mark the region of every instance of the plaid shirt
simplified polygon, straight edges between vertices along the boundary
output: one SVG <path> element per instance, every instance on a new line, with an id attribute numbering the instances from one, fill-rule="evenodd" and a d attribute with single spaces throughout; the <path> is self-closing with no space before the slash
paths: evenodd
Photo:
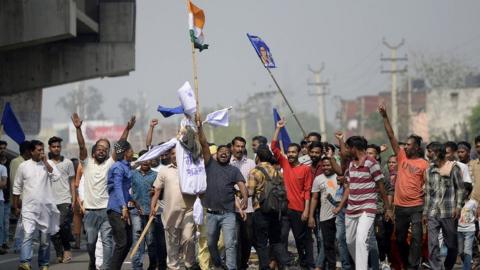
<path id="1" fill-rule="evenodd" d="M 267 178 L 259 169 L 255 168 L 250 171 L 248 178 L 247 184 L 249 193 L 253 198 L 253 208 L 256 209 L 260 208 L 260 196 L 264 193 L 265 181 L 267 181 Z M 280 172 L 273 167 L 270 163 L 266 162 L 260 162 L 257 166 L 264 168 L 271 178 L 273 178 L 274 174 Z"/>
<path id="2" fill-rule="evenodd" d="M 462 209 L 464 188 L 461 171 L 461 169 L 454 163 L 449 175 L 441 175 L 440 170 L 437 166 L 432 164 L 426 173 L 427 175 L 427 181 L 425 187 L 425 202 L 423 214 L 431 217 L 446 218 L 452 217 L 454 209 Z"/>

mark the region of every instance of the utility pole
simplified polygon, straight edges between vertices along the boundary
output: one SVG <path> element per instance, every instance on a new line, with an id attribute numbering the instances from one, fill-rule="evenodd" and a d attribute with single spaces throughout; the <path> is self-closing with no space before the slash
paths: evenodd
<path id="1" fill-rule="evenodd" d="M 322 82 L 320 75 L 322 71 L 323 71 L 325 67 L 324 63 L 322 63 L 320 69 L 316 70 L 308 66 L 309 71 L 312 72 L 315 78 L 315 82 L 307 82 L 308 85 L 316 86 L 316 92 L 309 92 L 309 96 L 317 96 L 318 108 L 319 112 L 319 122 L 320 132 L 323 141 L 327 141 L 326 122 L 325 98 L 325 96 L 329 94 L 328 90 L 325 88 L 330 84 L 327 82 Z"/>
<path id="2" fill-rule="evenodd" d="M 390 73 L 392 82 L 391 97 L 391 107 L 392 123 L 392 127 L 394 132 L 398 137 L 398 109 L 397 100 L 398 96 L 397 81 L 397 74 L 407 72 L 407 66 L 400 70 L 397 69 L 397 61 L 407 61 L 408 59 L 406 55 L 403 57 L 397 57 L 397 53 L 398 49 L 404 45 L 405 41 L 403 38 L 401 42 L 396 45 L 392 45 L 387 42 L 384 37 L 383 42 L 385 46 L 391 50 L 391 58 L 381 56 L 381 61 L 386 61 L 391 62 L 391 70 L 382 70 L 381 73 Z"/>

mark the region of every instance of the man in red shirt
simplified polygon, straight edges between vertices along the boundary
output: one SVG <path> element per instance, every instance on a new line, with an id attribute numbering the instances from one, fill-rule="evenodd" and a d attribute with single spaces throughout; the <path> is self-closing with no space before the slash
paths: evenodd
<path id="1" fill-rule="evenodd" d="M 290 229 L 292 230 L 295 240 L 300 264 L 302 267 L 313 268 L 315 267 L 313 259 L 313 243 L 311 231 L 308 227 L 308 222 L 311 190 L 313 178 L 310 167 L 299 163 L 298 159 L 300 150 L 300 145 L 293 143 L 289 145 L 287 151 L 287 157 L 284 156 L 279 148 L 277 139 L 281 128 L 285 127 L 285 121 L 281 120 L 277 122 L 276 129 L 272 140 L 271 147 L 275 157 L 278 161 L 283 170 L 284 180 L 288 202 L 288 211 L 287 215 Z"/>

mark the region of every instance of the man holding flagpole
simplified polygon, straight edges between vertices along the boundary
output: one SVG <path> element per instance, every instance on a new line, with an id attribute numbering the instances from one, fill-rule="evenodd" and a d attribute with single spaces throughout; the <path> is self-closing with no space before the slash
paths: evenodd
<path id="1" fill-rule="evenodd" d="M 202 204 L 207 210 L 207 223 L 208 245 L 211 258 L 215 267 L 222 267 L 223 264 L 217 246 L 220 234 L 220 230 L 224 233 L 224 237 L 226 257 L 226 266 L 229 270 L 233 270 L 237 269 L 236 254 L 237 243 L 236 230 L 235 199 L 235 190 L 234 186 L 238 185 L 242 197 L 241 204 L 242 211 L 247 208 L 247 202 L 248 194 L 245 183 L 245 180 L 239 169 L 229 164 L 231 156 L 230 148 L 225 145 L 219 145 L 217 152 L 217 161 L 212 158 L 207 140 L 202 128 L 202 124 L 198 111 L 196 117 L 196 122 L 198 130 L 200 143 L 202 147 L 202 152 L 205 164 L 205 168 L 207 175 L 207 188 L 204 196 L 202 200 Z"/>

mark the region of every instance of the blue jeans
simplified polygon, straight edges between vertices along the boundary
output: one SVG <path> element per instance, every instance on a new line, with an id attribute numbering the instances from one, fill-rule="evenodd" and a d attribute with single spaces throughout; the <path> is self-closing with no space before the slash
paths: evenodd
<path id="1" fill-rule="evenodd" d="M 5 218 L 4 205 L 4 201 L 0 201 L 0 245 L 1 245 L 7 242 L 5 236 L 5 230 L 6 232 L 5 223 Z"/>
<path id="2" fill-rule="evenodd" d="M 472 269 L 471 268 L 472 254 L 473 244 L 475 236 L 475 231 L 471 231 L 473 232 L 458 232 L 458 247 L 459 249 L 458 254 L 462 257 L 463 263 L 463 269 L 466 270 Z"/>
<path id="3" fill-rule="evenodd" d="M 84 217 L 84 227 L 86 232 L 87 238 L 87 250 L 90 258 L 89 265 L 89 269 L 95 269 L 95 249 L 99 231 L 101 235 L 101 239 L 103 246 L 103 263 L 101 267 L 102 270 L 110 269 L 110 261 L 112 254 L 113 244 L 112 231 L 107 215 L 107 209 L 99 209 L 97 210 L 86 210 Z"/>
<path id="4" fill-rule="evenodd" d="M 31 233 L 25 233 L 23 237 L 23 241 L 21 246 L 20 257 L 20 263 L 26 263 L 31 264 L 32 259 L 33 255 L 33 237 L 40 235 L 40 243 L 38 253 L 38 261 L 39 267 L 45 266 L 49 266 L 50 254 L 50 234 L 44 233 L 35 230 Z"/>
<path id="5" fill-rule="evenodd" d="M 149 259 L 150 262 L 155 262 L 155 244 L 153 240 L 153 226 L 151 226 L 148 231 L 137 252 L 132 259 L 132 268 L 135 270 L 139 270 L 143 269 L 143 261 L 145 250 L 145 244 L 148 247 Z M 130 212 L 131 223 L 132 225 L 133 243 L 137 243 L 140 236 L 148 221 L 149 217 L 148 215 L 139 215 L 138 210 L 133 208 Z"/>
<path id="6" fill-rule="evenodd" d="M 212 214 L 207 212 L 207 234 L 208 236 L 207 243 L 210 255 L 214 266 L 217 267 L 222 267 L 222 261 L 219 253 L 218 246 L 217 246 L 220 234 L 220 230 L 222 230 L 224 239 L 225 246 L 226 260 L 226 265 L 229 270 L 233 270 L 237 269 L 236 262 L 236 217 L 235 213 Z"/>
<path id="7" fill-rule="evenodd" d="M 338 213 L 338 214 L 336 218 L 336 238 L 338 242 L 338 247 L 343 270 L 348 270 L 352 269 L 352 265 L 349 253 L 346 242 L 346 237 L 345 216 L 345 208 Z"/>

